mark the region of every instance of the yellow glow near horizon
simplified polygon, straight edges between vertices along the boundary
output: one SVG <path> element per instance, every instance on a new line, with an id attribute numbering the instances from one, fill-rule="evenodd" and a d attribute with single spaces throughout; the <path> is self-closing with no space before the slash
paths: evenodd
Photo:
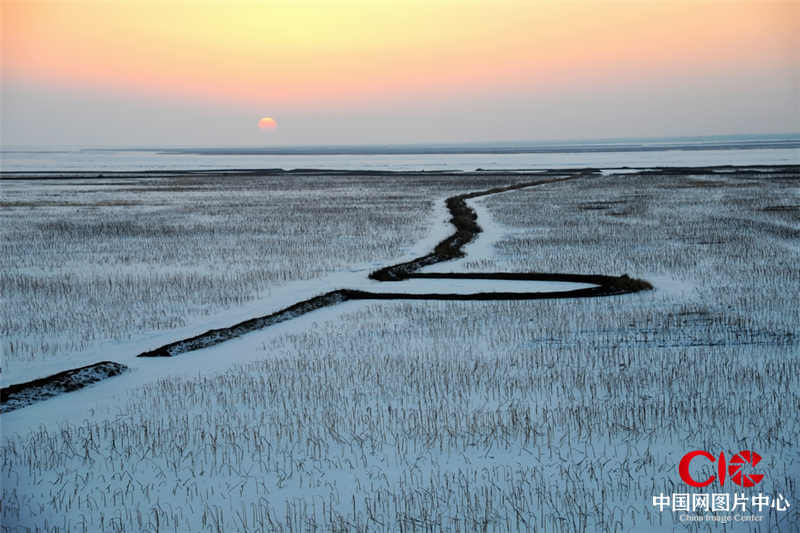
<path id="1" fill-rule="evenodd" d="M 264 117 L 259 120 L 258 125 L 259 129 L 263 131 L 274 131 L 277 127 L 277 122 L 273 118 L 269 117 Z"/>
<path id="2" fill-rule="evenodd" d="M 325 107 L 335 103 L 351 105 L 476 91 L 545 90 L 578 84 L 616 83 L 643 78 L 722 69 L 777 66 L 800 42 L 795 25 L 800 16 L 800 3 L 671 1 L 637 3 L 496 1 L 390 2 L 372 1 L 342 2 L 277 1 L 265 3 L 190 2 L 3 2 L 3 75 L 53 84 L 230 102 L 243 106 Z"/>

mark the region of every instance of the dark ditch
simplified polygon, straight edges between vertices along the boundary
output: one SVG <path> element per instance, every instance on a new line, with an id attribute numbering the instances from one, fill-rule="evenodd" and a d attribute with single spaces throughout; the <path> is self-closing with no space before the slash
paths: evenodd
<path id="1" fill-rule="evenodd" d="M 13 385 L 0 389 L 0 413 L 5 413 L 60 394 L 80 389 L 86 386 L 104 379 L 118 375 L 126 371 L 128 367 L 120 363 L 109 361 L 104 361 L 82 367 L 65 371 L 46 377 L 19 384 Z"/>

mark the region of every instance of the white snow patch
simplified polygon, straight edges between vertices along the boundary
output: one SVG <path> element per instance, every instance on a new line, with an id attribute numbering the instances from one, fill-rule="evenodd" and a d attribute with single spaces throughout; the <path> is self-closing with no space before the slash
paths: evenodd
<path id="1" fill-rule="evenodd" d="M 648 171 L 654 169 L 646 168 L 610 168 L 606 169 L 600 169 L 601 174 L 604 176 L 614 175 L 621 174 L 630 174 Z"/>
<path id="2" fill-rule="evenodd" d="M 582 283 L 516 280 L 486 280 L 464 279 L 427 279 L 423 278 L 389 283 L 377 283 L 369 289 L 373 292 L 423 294 L 433 293 L 446 294 L 472 294 L 492 292 L 523 293 L 569 291 L 593 287 L 597 285 Z"/>

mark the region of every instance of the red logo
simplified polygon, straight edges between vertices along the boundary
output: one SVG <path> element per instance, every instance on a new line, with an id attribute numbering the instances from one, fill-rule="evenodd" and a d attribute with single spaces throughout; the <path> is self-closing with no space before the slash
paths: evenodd
<path id="1" fill-rule="evenodd" d="M 679 464 L 679 471 L 681 479 L 686 483 L 694 487 L 704 487 L 712 483 L 717 478 L 720 484 L 724 486 L 727 472 L 734 484 L 744 487 L 752 487 L 761 482 L 764 476 L 763 474 L 743 474 L 744 465 L 756 466 L 762 459 L 758 453 L 748 450 L 743 450 L 733 456 L 726 468 L 724 452 L 720 453 L 718 459 L 705 450 L 695 450 L 684 455 Z M 699 455 L 712 462 L 717 462 L 717 476 L 712 476 L 703 481 L 698 481 L 691 477 L 689 470 L 690 463 Z"/>

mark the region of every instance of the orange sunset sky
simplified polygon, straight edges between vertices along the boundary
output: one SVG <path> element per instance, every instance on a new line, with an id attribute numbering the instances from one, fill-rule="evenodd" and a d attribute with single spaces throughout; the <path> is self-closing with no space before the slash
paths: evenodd
<path id="1" fill-rule="evenodd" d="M 2 1 L 2 118 L 3 144 L 279 144 L 468 141 L 795 132 L 800 130 L 800 2 L 743 1 L 739 2 L 461 1 L 275 1 L 251 2 L 147 1 L 19 2 Z M 280 127 L 267 133 L 256 125 L 261 117 L 274 116 Z"/>

